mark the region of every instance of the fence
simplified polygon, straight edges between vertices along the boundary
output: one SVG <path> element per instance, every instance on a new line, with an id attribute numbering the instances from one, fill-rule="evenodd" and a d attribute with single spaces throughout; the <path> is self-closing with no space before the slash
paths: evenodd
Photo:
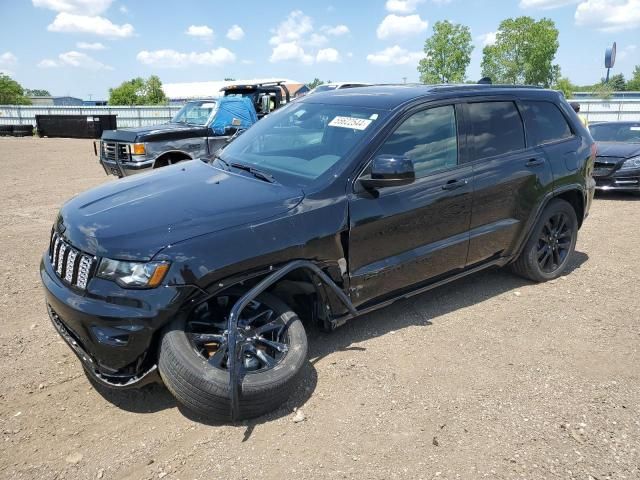
<path id="1" fill-rule="evenodd" d="M 82 106 L 73 107 L 69 106 L 12 106 L 0 105 L 0 124 L 11 125 L 30 125 L 35 126 L 35 115 L 53 115 L 57 114 L 66 115 L 106 115 L 110 114 L 117 115 L 117 124 L 119 128 L 152 125 L 169 121 L 180 109 L 182 105 L 160 106 L 116 106 L 112 107 Z"/>
<path id="2" fill-rule="evenodd" d="M 165 122 L 174 116 L 181 107 L 180 105 L 171 105 L 167 106 L 119 106 L 109 107 L 81 106 L 77 107 L 61 106 L 0 106 L 0 124 L 21 125 L 30 124 L 35 127 L 35 114 L 49 114 L 97 115 L 112 114 L 117 115 L 117 124 L 119 128 L 152 125 Z M 590 122 L 601 121 L 615 121 L 619 120 L 640 121 L 640 100 L 630 99 L 613 99 L 609 100 L 593 99 L 578 99 L 581 106 L 581 113 L 585 115 Z"/>

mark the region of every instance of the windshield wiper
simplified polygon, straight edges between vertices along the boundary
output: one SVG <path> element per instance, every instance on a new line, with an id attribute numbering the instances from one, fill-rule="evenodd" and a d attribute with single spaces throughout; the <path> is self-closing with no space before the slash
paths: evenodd
<path id="1" fill-rule="evenodd" d="M 257 169 L 251 166 L 239 163 L 230 163 L 225 162 L 229 166 L 251 173 L 255 177 L 270 183 L 274 183 L 276 182 L 275 178 L 271 175 L 267 173 Z"/>
<path id="2" fill-rule="evenodd" d="M 217 161 L 223 164 L 224 167 L 228 170 L 230 170 L 230 166 L 228 162 L 220 157 L 219 155 L 214 154 L 212 161 Z"/>

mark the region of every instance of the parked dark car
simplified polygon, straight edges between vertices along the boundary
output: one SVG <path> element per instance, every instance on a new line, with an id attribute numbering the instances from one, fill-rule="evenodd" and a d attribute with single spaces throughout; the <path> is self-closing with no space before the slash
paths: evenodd
<path id="1" fill-rule="evenodd" d="M 151 126 L 105 130 L 99 142 L 94 143 L 94 151 L 107 175 L 123 177 L 151 170 L 211 154 L 232 140 L 237 132 L 248 128 L 257 121 L 257 116 L 251 99 L 238 96 L 215 99 L 192 100 L 186 103 L 170 122 Z"/>
<path id="2" fill-rule="evenodd" d="M 75 351 L 92 381 L 114 388 L 136 387 L 154 379 L 156 370 L 180 403 L 212 419 L 247 418 L 275 409 L 291 394 L 308 351 L 303 321 L 331 331 L 349 319 L 489 267 L 510 265 L 516 273 L 537 282 L 555 279 L 564 272 L 576 244 L 577 233 L 589 211 L 595 186 L 591 175 L 596 151 L 591 136 L 559 93 L 543 89 L 470 85 L 466 86 L 382 86 L 307 96 L 264 118 L 208 162 L 193 161 L 96 187 L 71 199 L 60 210 L 40 266 L 47 307 L 56 329 Z"/>
<path id="3" fill-rule="evenodd" d="M 597 155 L 593 175 L 596 181 L 596 189 L 604 191 L 608 190 L 619 191 L 640 192 L 640 122 L 612 122 L 592 123 L 589 128 L 597 146 Z"/>

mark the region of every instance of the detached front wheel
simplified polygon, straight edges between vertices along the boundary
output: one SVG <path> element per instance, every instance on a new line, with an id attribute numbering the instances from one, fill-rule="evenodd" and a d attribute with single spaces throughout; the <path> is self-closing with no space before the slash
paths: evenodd
<path id="1" fill-rule="evenodd" d="M 215 421 L 230 421 L 230 403 L 227 336 L 226 331 L 229 310 L 243 293 L 238 291 L 218 297 L 200 306 L 188 319 L 177 319 L 168 326 L 162 338 L 159 359 L 159 371 L 166 386 L 181 404 L 196 413 Z M 238 348 L 242 350 L 242 371 L 239 419 L 257 417 L 277 408 L 286 401 L 297 384 L 298 375 L 306 359 L 307 353 L 307 337 L 302 323 L 298 317 L 286 304 L 276 297 L 264 292 L 246 307 L 238 321 Z"/>

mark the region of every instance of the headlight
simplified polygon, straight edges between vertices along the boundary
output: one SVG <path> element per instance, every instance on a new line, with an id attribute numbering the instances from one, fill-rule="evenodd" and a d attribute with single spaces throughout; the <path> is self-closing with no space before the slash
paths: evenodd
<path id="1" fill-rule="evenodd" d="M 636 156 L 629 159 L 624 162 L 621 167 L 620 170 L 638 169 L 640 169 L 640 156 Z"/>
<path id="2" fill-rule="evenodd" d="M 145 155 L 146 151 L 144 143 L 134 143 L 132 146 L 132 154 L 135 155 Z"/>
<path id="3" fill-rule="evenodd" d="M 101 261 L 96 275 L 101 278 L 114 281 L 123 287 L 128 288 L 153 288 L 158 286 L 164 278 L 169 268 L 169 263 L 165 262 L 150 262 L 146 263 L 121 261 L 104 258 Z"/>

